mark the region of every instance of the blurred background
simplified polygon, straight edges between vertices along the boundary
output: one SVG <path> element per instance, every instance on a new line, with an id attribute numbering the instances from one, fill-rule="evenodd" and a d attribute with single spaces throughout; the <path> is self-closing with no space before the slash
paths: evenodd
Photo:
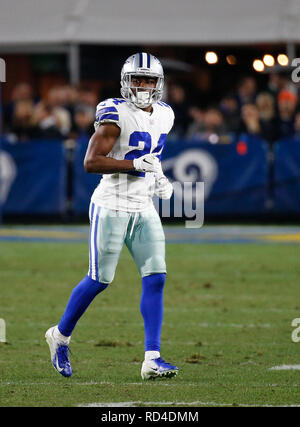
<path id="1" fill-rule="evenodd" d="M 127 57 L 137 52 L 148 52 L 160 58 L 165 71 L 165 92 L 163 101 L 171 105 L 175 113 L 175 124 L 168 137 L 162 158 L 165 173 L 171 181 L 190 182 L 205 181 L 205 221 L 298 221 L 300 217 L 300 122 L 299 85 L 295 58 L 300 57 L 300 3 L 294 0 L 270 0 L 249 2 L 238 0 L 185 1 L 169 0 L 147 2 L 135 0 L 106 2 L 93 0 L 36 1 L 0 0 L 0 56 L 6 63 L 5 81 L 1 82 L 0 215 L 3 223 L 52 220 L 66 222 L 86 220 L 90 197 L 101 176 L 85 174 L 83 160 L 89 139 L 94 131 L 93 125 L 96 105 L 107 98 L 120 97 L 120 70 Z M 171 219 L 179 220 L 171 210 Z"/>

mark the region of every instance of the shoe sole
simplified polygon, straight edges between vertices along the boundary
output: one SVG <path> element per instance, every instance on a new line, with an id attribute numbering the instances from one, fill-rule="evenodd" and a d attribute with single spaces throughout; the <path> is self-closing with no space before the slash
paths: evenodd
<path id="1" fill-rule="evenodd" d="M 169 378 L 167 379 L 177 376 L 178 371 L 164 371 L 166 372 L 156 373 L 152 373 L 142 375 L 142 379 L 145 380 L 154 380 L 158 378 Z"/>

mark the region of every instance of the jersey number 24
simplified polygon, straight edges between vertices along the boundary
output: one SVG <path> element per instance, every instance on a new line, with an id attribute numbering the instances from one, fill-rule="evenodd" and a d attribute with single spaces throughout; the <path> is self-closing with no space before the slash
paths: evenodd
<path id="1" fill-rule="evenodd" d="M 161 160 L 162 151 L 168 134 L 161 134 L 159 138 L 158 143 L 154 150 L 151 152 L 152 140 L 151 135 L 147 132 L 134 131 L 130 136 L 129 141 L 129 146 L 134 147 L 138 147 L 140 142 L 144 142 L 144 146 L 143 149 L 138 148 L 130 151 L 126 154 L 124 158 L 130 160 L 141 157 L 141 156 L 152 153 L 160 153 L 156 156 Z M 142 177 L 145 177 L 145 173 L 136 171 L 134 172 L 128 172 L 129 174 Z"/>

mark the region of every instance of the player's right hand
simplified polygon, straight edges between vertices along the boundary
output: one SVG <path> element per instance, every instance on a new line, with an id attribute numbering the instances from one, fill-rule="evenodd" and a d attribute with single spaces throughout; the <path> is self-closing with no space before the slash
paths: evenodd
<path id="1" fill-rule="evenodd" d="M 158 159 L 156 155 L 152 154 L 147 154 L 145 155 L 140 157 L 133 160 L 133 164 L 136 171 L 145 172 L 153 172 L 155 173 L 159 171 L 160 167 L 159 159 Z"/>

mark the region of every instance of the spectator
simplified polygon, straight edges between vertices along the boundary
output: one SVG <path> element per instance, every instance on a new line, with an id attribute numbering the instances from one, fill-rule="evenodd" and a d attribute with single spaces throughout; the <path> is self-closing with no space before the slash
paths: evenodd
<path id="1" fill-rule="evenodd" d="M 191 107 L 189 111 L 189 115 L 190 115 L 192 121 L 187 130 L 186 137 L 186 139 L 195 139 L 197 133 L 200 129 L 202 133 L 202 131 L 204 127 L 204 120 L 205 112 L 199 108 L 197 107 Z"/>
<path id="2" fill-rule="evenodd" d="M 220 135 L 220 134 L 225 133 L 225 129 L 226 129 L 223 116 L 220 110 L 216 108 L 209 108 L 206 113 L 204 119 L 206 133 L 216 133 Z"/>
<path id="3" fill-rule="evenodd" d="M 91 107 L 95 109 L 99 101 L 98 102 L 98 98 L 97 93 L 88 87 L 82 86 L 78 91 L 78 103 L 81 104 Z"/>
<path id="4" fill-rule="evenodd" d="M 65 108 L 69 111 L 71 118 L 72 122 L 72 126 L 74 123 L 74 119 L 75 109 L 79 102 L 79 96 L 78 89 L 74 86 L 68 84 L 64 86 L 66 101 L 64 107 Z"/>
<path id="5" fill-rule="evenodd" d="M 193 71 L 190 76 L 191 86 L 189 86 L 189 98 L 192 104 L 197 107 L 203 109 L 208 107 L 208 106 L 215 97 L 216 93 L 215 88 L 212 81 L 212 76 L 209 70 L 202 66 L 193 66 Z"/>
<path id="6" fill-rule="evenodd" d="M 256 105 L 258 109 L 259 119 L 261 131 L 261 136 L 267 141 L 271 143 L 277 139 L 279 130 L 278 127 L 278 120 L 276 116 L 275 102 L 274 98 L 270 93 L 266 92 L 262 92 L 257 96 L 256 101 Z"/>
<path id="7" fill-rule="evenodd" d="M 257 88 L 256 81 L 253 77 L 249 76 L 242 78 L 238 85 L 237 94 L 237 101 L 240 109 L 241 109 L 243 105 L 253 103 L 255 102 Z"/>
<path id="8" fill-rule="evenodd" d="M 297 100 L 297 96 L 293 92 L 286 90 L 282 90 L 279 94 L 277 100 L 278 104 L 279 124 L 279 138 L 284 138 L 293 136 L 294 132 L 294 122 L 296 110 Z"/>
<path id="9" fill-rule="evenodd" d="M 93 108 L 84 105 L 80 105 L 75 109 L 74 120 L 74 125 L 72 129 L 72 137 L 75 138 L 82 136 L 91 137 L 95 130 L 94 127 L 94 115 L 95 113 Z"/>
<path id="10" fill-rule="evenodd" d="M 268 82 L 266 90 L 272 94 L 276 101 L 279 93 L 280 92 L 284 90 L 291 90 L 292 92 L 296 92 L 296 88 L 292 82 L 291 83 L 290 75 L 284 72 L 282 73 L 270 73 Z"/>
<path id="11" fill-rule="evenodd" d="M 252 103 L 248 103 L 244 105 L 243 104 L 241 111 L 241 121 L 239 131 L 241 133 L 245 132 L 251 134 L 261 134 L 261 128 L 259 118 L 259 113 L 258 109 L 256 105 Z"/>
<path id="12" fill-rule="evenodd" d="M 21 142 L 25 142 L 31 139 L 32 135 L 33 127 L 33 115 L 34 107 L 33 102 L 29 99 L 19 100 L 19 101 L 15 102 L 14 107 L 11 126 L 9 132 L 9 136 L 11 140 L 17 140 Z"/>
<path id="13" fill-rule="evenodd" d="M 188 112 L 189 108 L 189 104 L 187 103 L 185 89 L 181 86 L 177 84 L 172 83 L 168 89 L 168 103 L 172 108 L 174 112 L 176 119 L 172 130 L 172 134 L 177 136 L 179 138 L 183 138 L 190 122 L 190 118 Z"/>
<path id="14" fill-rule="evenodd" d="M 26 82 L 21 82 L 15 86 L 12 92 L 11 98 L 11 102 L 5 104 L 3 110 L 5 129 L 7 131 L 11 129 L 15 106 L 20 101 L 29 101 L 34 102 L 33 94 L 33 90 L 30 84 Z"/>
<path id="15" fill-rule="evenodd" d="M 268 80 L 267 89 L 270 94 L 275 98 L 273 99 L 277 99 L 277 98 L 279 91 L 285 88 L 285 87 L 281 85 L 284 85 L 283 81 L 279 73 L 270 73 Z"/>
<path id="16" fill-rule="evenodd" d="M 69 98 L 68 99 L 69 94 L 66 86 L 59 86 L 58 87 L 54 87 L 49 91 L 47 99 L 47 104 L 52 107 L 52 111 L 56 118 L 56 122 L 62 135 L 66 136 L 70 132 L 72 124 L 71 115 L 69 111 L 67 110 L 66 105 L 68 104 Z"/>
<path id="17" fill-rule="evenodd" d="M 39 139 L 63 139 L 64 137 L 59 128 L 56 117 L 54 113 L 53 108 L 51 105 L 41 101 L 35 107 L 33 115 L 34 129 L 33 127 L 32 137 Z"/>
<path id="18" fill-rule="evenodd" d="M 259 98 L 258 104 L 246 104 L 242 107 L 241 114 L 241 120 L 240 124 L 239 133 L 246 133 L 254 135 L 259 135 L 268 142 L 272 143 L 276 139 L 278 138 L 278 129 L 276 116 L 272 114 L 271 106 L 269 104 L 271 101 L 264 96 Z M 268 108 L 266 108 L 266 104 L 268 104 Z M 263 108 L 265 105 L 265 109 Z"/>
<path id="19" fill-rule="evenodd" d="M 204 112 L 200 110 L 195 108 L 191 112 L 194 118 L 193 122 L 189 127 L 187 134 L 187 139 L 207 141 L 214 143 L 219 142 L 228 132 L 224 120 L 222 113 L 218 108 L 212 107 Z"/>
<path id="20" fill-rule="evenodd" d="M 227 95 L 221 99 L 220 104 L 219 106 L 222 113 L 223 113 L 224 119 L 228 128 L 228 131 L 232 132 L 236 132 L 238 130 L 240 119 L 238 104 L 236 97 L 233 95 Z"/>

